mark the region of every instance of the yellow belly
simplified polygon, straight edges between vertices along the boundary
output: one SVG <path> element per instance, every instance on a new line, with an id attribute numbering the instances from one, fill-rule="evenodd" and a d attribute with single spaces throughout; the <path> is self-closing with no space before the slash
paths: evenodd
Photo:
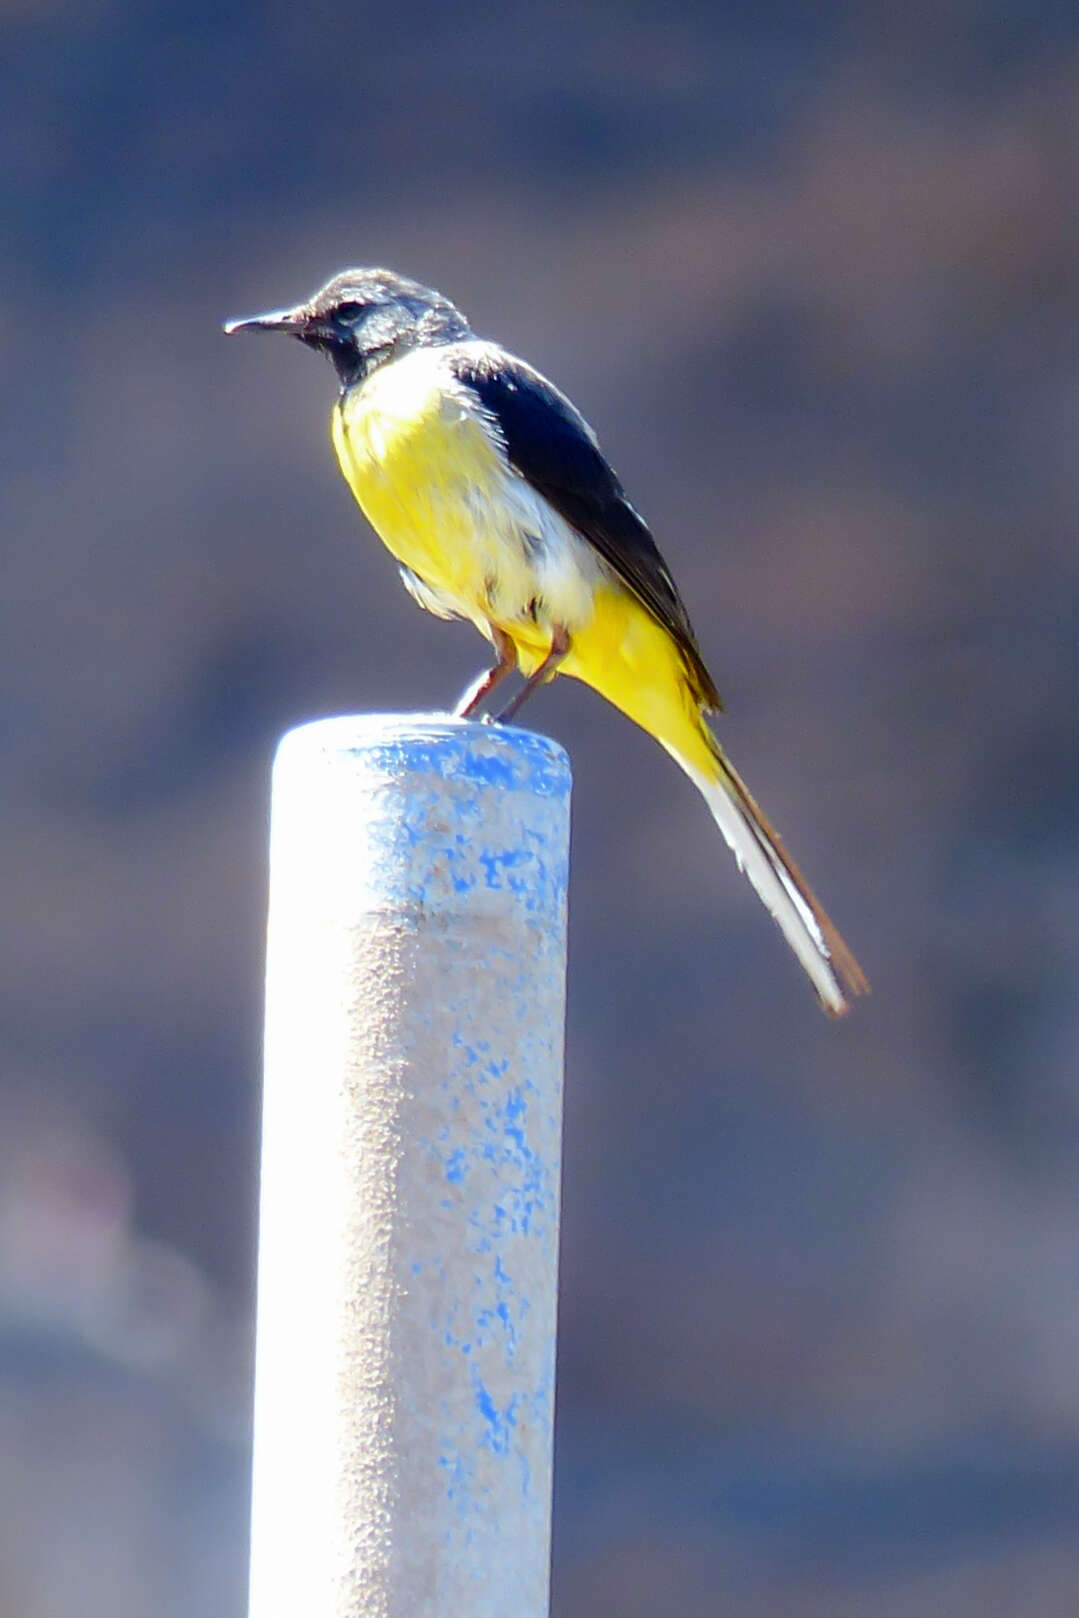
<path id="1" fill-rule="evenodd" d="M 514 642 L 524 675 L 536 670 L 549 652 L 554 621 L 570 631 L 570 649 L 558 672 L 584 681 L 669 747 L 703 767 L 713 756 L 697 704 L 688 687 L 681 657 L 669 634 L 579 538 L 556 567 L 540 578 L 534 551 L 523 541 L 518 514 L 507 508 L 506 470 L 474 415 L 446 389 L 445 375 L 428 349 L 384 367 L 342 397 L 333 414 L 333 440 L 343 474 L 363 512 L 389 551 L 488 635 L 493 624 Z M 539 591 L 545 606 L 536 617 L 528 609 Z"/>
<path id="2" fill-rule="evenodd" d="M 526 553 L 510 523 L 501 521 L 496 491 L 506 473 L 478 421 L 447 389 L 425 350 L 380 369 L 340 400 L 333 414 L 333 440 L 342 471 L 369 522 L 395 558 L 455 604 L 458 611 L 484 628 L 491 619 L 492 589 L 497 582 L 499 599 L 527 603 L 534 590 Z"/>

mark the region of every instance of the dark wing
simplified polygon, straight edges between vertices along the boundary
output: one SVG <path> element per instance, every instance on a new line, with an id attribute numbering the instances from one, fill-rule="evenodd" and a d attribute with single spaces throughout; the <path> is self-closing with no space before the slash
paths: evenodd
<path id="1" fill-rule="evenodd" d="M 457 349 L 450 360 L 454 374 L 474 392 L 500 433 L 510 465 L 594 548 L 678 644 L 698 697 L 707 708 L 719 711 L 722 702 L 703 660 L 687 611 L 648 527 L 630 503 L 618 479 L 599 448 L 591 429 L 569 400 L 532 368 L 502 351 L 478 347 Z"/>

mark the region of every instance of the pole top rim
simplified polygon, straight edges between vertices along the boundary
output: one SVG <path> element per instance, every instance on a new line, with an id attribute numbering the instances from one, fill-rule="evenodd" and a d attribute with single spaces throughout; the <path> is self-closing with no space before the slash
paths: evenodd
<path id="1" fill-rule="evenodd" d="M 341 715 L 310 720 L 288 731 L 279 741 L 274 770 L 295 768 L 302 763 L 313 765 L 377 756 L 400 767 L 433 770 L 440 775 L 461 776 L 494 786 L 527 785 L 548 795 L 567 796 L 573 783 L 568 752 L 549 736 L 516 726 L 470 720 L 449 714 L 420 712 Z"/>

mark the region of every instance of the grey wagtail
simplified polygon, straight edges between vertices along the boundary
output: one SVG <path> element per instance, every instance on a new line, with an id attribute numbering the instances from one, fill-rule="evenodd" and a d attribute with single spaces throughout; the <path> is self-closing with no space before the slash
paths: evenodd
<path id="1" fill-rule="evenodd" d="M 805 969 L 826 1012 L 840 1016 L 868 984 L 858 965 L 712 733 L 706 718 L 722 706 L 678 590 L 645 522 L 632 506 L 591 429 L 569 400 L 537 371 L 496 344 L 476 337 L 458 309 L 441 294 L 383 268 L 344 270 L 305 303 L 256 318 L 229 322 L 225 331 L 253 329 L 288 333 L 329 357 L 341 383 L 331 430 L 340 468 L 366 518 L 397 561 L 405 584 L 421 607 L 441 617 L 469 619 L 494 648 L 495 662 L 466 690 L 455 712 L 468 717 L 513 669 L 525 676 L 524 686 L 499 718 L 508 719 L 536 687 L 560 673 L 583 680 L 648 732 L 669 752 L 702 793 L 726 841 Z"/>

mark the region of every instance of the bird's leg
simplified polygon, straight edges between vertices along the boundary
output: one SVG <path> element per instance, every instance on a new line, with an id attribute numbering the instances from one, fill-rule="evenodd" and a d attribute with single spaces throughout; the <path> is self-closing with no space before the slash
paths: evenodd
<path id="1" fill-rule="evenodd" d="M 465 689 L 454 710 L 455 717 L 470 718 L 483 701 L 517 666 L 517 655 L 515 646 L 511 639 L 496 627 L 491 626 L 492 640 L 498 660 L 491 668 L 485 671 Z"/>
<path id="2" fill-rule="evenodd" d="M 551 647 L 543 661 L 508 705 L 497 717 L 497 722 L 507 722 L 515 716 L 526 699 L 541 685 L 551 678 L 569 650 L 570 640 L 568 630 L 557 625 L 552 634 Z"/>

